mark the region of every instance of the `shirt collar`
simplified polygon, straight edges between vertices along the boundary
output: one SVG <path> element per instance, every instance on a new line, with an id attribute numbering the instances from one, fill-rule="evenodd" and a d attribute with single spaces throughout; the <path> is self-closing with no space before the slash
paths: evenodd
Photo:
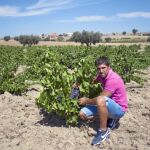
<path id="1" fill-rule="evenodd" d="M 110 77 L 112 73 L 112 69 L 110 68 L 108 73 L 106 77 L 104 78 L 105 80 L 109 78 Z"/>

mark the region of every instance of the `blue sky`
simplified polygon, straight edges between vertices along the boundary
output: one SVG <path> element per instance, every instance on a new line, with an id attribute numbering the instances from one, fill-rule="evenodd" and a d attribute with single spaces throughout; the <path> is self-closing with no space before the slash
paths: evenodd
<path id="1" fill-rule="evenodd" d="M 128 32 L 132 32 L 132 29 L 135 28 L 140 32 L 146 32 L 150 31 L 150 0 L 0 0 L 0 38 L 6 35 L 15 36 L 23 34 L 39 34 L 43 33 L 47 34 L 54 33 L 62 33 L 80 31 L 84 30 L 93 31 L 98 31 L 102 33 L 109 33 L 116 32 L 121 33 L 124 31 Z"/>

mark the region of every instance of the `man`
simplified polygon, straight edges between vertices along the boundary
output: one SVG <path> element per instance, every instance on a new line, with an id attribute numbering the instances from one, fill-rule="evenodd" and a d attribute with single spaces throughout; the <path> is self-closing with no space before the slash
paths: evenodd
<path id="1" fill-rule="evenodd" d="M 124 116 L 124 115 L 127 110 L 128 105 L 127 100 L 126 92 L 124 83 L 120 76 L 111 69 L 110 65 L 109 60 L 107 57 L 103 56 L 96 59 L 95 64 L 97 68 L 98 75 L 97 76 L 94 80 L 94 82 L 99 81 L 102 85 L 103 89 L 101 93 L 98 97 L 91 99 L 84 97 L 79 99 L 79 104 L 82 105 L 87 105 L 81 109 L 79 115 L 81 119 L 88 119 L 98 115 L 99 121 L 99 129 L 91 144 L 94 145 L 99 145 L 99 144 L 110 136 L 110 127 L 111 129 L 115 128 L 118 123 L 120 118 Z"/>

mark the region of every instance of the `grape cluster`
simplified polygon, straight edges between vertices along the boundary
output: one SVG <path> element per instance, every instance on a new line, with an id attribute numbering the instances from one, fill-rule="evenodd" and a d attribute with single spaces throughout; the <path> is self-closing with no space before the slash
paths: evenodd
<path id="1" fill-rule="evenodd" d="M 78 99 L 80 94 L 80 91 L 78 87 L 74 87 L 73 89 L 72 87 L 71 95 L 71 99 Z"/>
<path id="2" fill-rule="evenodd" d="M 58 102 L 61 102 L 62 101 L 62 97 L 60 96 L 58 96 L 57 99 Z"/>

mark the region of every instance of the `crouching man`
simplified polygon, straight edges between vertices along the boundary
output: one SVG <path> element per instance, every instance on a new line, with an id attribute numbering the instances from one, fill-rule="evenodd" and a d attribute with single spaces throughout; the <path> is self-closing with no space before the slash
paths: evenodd
<path id="1" fill-rule="evenodd" d="M 94 78 L 94 82 L 100 82 L 102 85 L 103 89 L 99 96 L 95 98 L 91 99 L 89 98 L 83 97 L 79 99 L 79 103 L 80 105 L 84 105 L 86 106 L 82 108 L 79 113 L 80 118 L 84 120 L 96 116 L 98 116 L 99 122 L 99 127 L 98 131 L 91 144 L 94 145 L 99 145 L 99 144 L 110 136 L 110 129 L 111 129 L 115 128 L 118 124 L 119 123 L 119 119 L 124 116 L 125 112 L 127 111 L 128 105 L 126 91 L 124 83 L 121 77 L 111 69 L 110 65 L 109 60 L 107 57 L 103 56 L 98 58 L 97 58 L 95 62 L 95 66 L 97 67 L 97 73 L 98 73 L 95 79 Z"/>

